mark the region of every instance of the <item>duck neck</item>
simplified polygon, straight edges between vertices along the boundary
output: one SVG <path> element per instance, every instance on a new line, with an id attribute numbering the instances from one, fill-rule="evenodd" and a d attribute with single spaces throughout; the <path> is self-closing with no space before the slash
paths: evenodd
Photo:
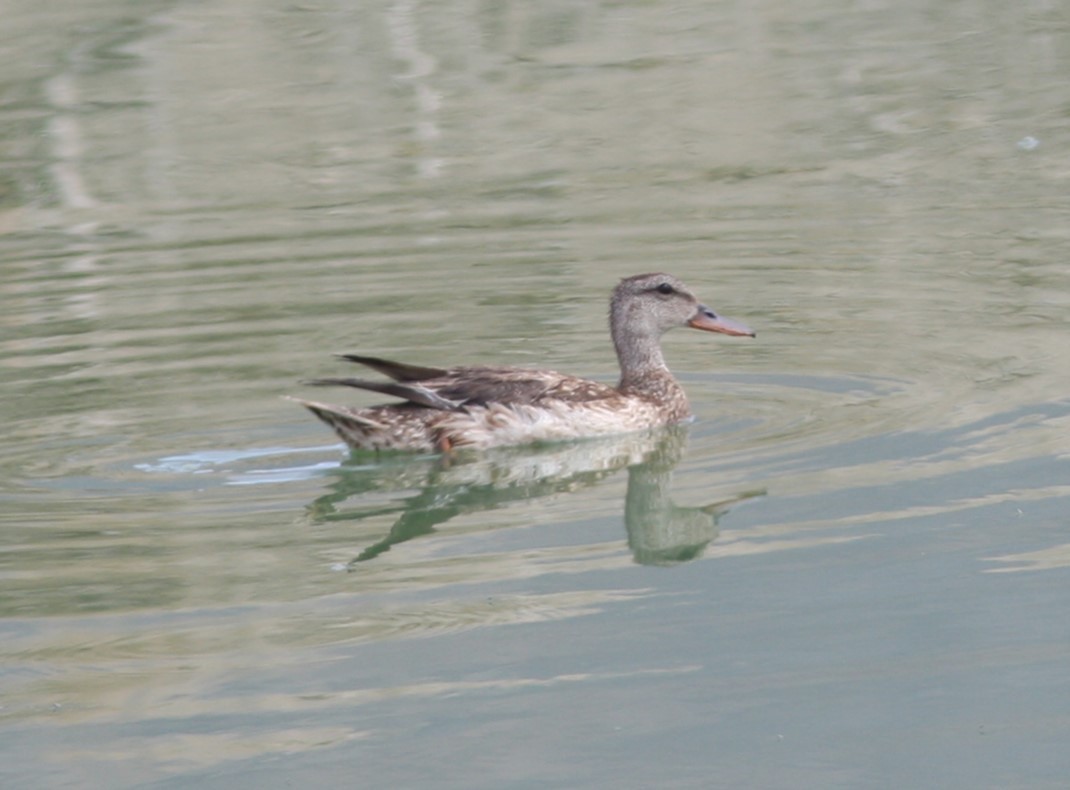
<path id="1" fill-rule="evenodd" d="M 618 388 L 623 391 L 641 391 L 648 388 L 650 382 L 672 380 L 672 375 L 664 360 L 660 344 L 660 337 L 656 331 L 650 331 L 645 327 L 637 329 L 614 316 L 611 325 L 612 336 L 621 372 L 621 376 Z"/>

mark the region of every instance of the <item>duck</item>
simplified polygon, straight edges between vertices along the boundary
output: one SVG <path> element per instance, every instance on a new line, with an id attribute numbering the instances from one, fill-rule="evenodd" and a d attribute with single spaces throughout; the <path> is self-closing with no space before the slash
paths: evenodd
<path id="1" fill-rule="evenodd" d="M 621 280 L 611 292 L 609 316 L 610 332 L 621 372 L 616 386 L 549 370 L 499 366 L 428 367 L 352 353 L 335 355 L 384 375 L 386 380 L 358 378 L 321 378 L 302 382 L 315 387 L 347 387 L 396 397 L 399 402 L 367 407 L 342 406 L 301 398 L 292 398 L 335 431 L 351 450 L 392 450 L 447 454 L 464 449 L 476 450 L 628 433 L 684 422 L 692 417 L 687 395 L 666 364 L 660 344 L 663 333 L 682 326 L 737 337 L 755 337 L 755 332 L 739 322 L 720 315 L 704 304 L 675 276 L 659 272 L 634 275 Z"/>

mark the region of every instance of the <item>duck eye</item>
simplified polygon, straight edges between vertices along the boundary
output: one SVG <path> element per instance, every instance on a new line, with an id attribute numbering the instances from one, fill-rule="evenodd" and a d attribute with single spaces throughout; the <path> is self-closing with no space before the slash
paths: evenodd
<path id="1" fill-rule="evenodd" d="M 656 287 L 657 292 L 664 295 L 669 295 L 675 293 L 673 286 L 668 283 L 662 283 Z"/>

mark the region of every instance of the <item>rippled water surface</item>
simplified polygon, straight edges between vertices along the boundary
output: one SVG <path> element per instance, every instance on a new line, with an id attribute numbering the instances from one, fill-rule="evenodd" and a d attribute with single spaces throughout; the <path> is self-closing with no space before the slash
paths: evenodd
<path id="1" fill-rule="evenodd" d="M 78 4 L 9 3 L 0 32 L 0 349 L 5 437 L 0 453 L 0 783 L 5 787 L 253 788 L 307 786 L 498 788 L 1064 788 L 1070 772 L 1070 397 L 1069 16 L 1061 4 L 554 2 L 185 3 L 104 1 Z M 606 295 L 619 277 L 653 269 L 675 272 L 712 306 L 757 328 L 755 341 L 681 331 L 666 336 L 665 353 L 689 393 L 698 420 L 681 430 L 462 458 L 346 456 L 331 433 L 283 396 L 306 394 L 300 379 L 343 373 L 331 351 L 369 352 L 422 364 L 464 362 L 542 365 L 611 381 L 616 371 L 605 325 Z"/>

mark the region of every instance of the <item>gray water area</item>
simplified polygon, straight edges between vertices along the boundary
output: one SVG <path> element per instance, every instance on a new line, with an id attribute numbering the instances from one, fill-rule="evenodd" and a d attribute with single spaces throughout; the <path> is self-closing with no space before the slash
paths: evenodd
<path id="1" fill-rule="evenodd" d="M 8 2 L 0 29 L 0 420 L 0 786 L 7 788 L 263 788 L 336 785 L 382 788 L 1067 788 L 1070 777 L 1070 274 L 1069 10 L 1058 3 L 778 2 L 135 2 L 66 3 Z M 283 396 L 308 394 L 300 379 L 346 373 L 331 352 L 365 352 L 422 364 L 477 363 L 551 367 L 611 382 L 616 371 L 605 323 L 607 294 L 620 277 L 653 269 L 676 273 L 713 307 L 756 328 L 754 341 L 680 330 L 665 337 L 666 356 L 690 395 L 697 420 L 678 430 L 459 458 L 347 455 L 330 432 Z"/>

